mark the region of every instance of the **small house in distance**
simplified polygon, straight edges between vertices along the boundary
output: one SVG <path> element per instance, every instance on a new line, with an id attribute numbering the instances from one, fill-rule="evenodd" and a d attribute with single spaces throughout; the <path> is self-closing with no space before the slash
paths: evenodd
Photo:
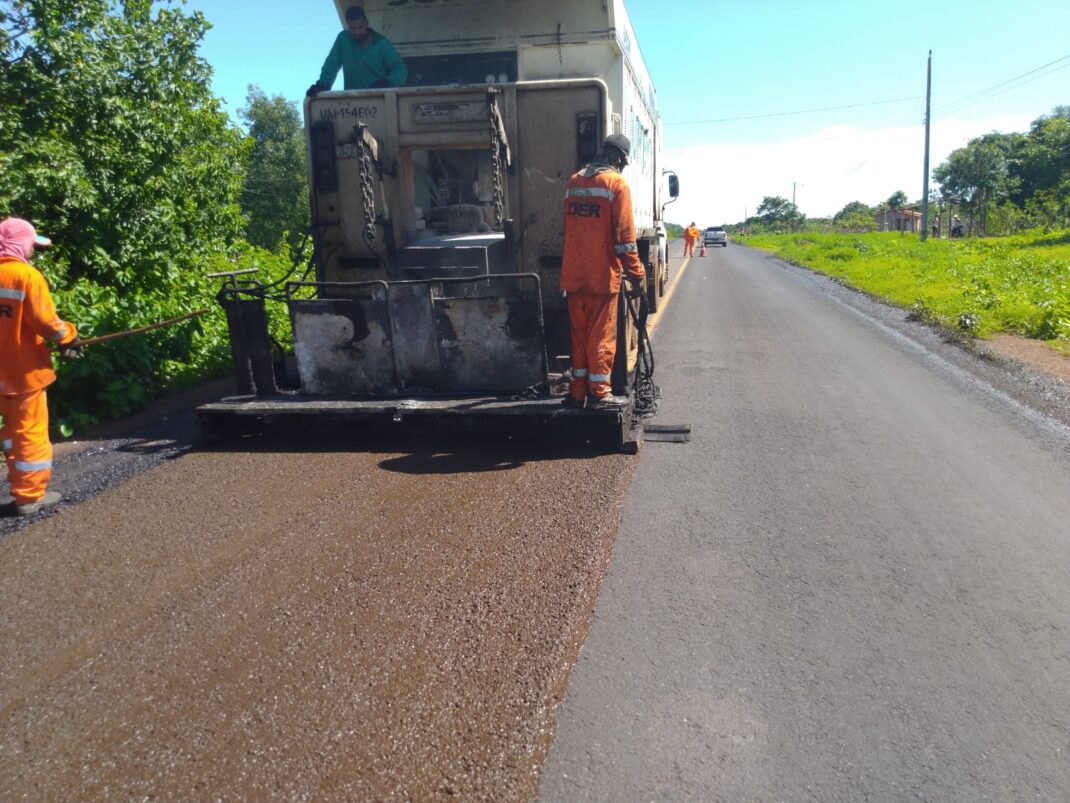
<path id="1" fill-rule="evenodd" d="M 874 219 L 880 231 L 894 231 L 919 233 L 921 224 L 922 214 L 911 207 L 900 209 L 889 209 L 873 214 Z"/>

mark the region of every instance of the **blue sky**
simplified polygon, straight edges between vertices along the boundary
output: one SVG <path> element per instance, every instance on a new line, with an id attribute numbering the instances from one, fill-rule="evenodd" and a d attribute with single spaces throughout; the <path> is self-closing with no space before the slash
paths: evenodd
<path id="1" fill-rule="evenodd" d="M 1070 51 L 1070 3 L 1065 0 L 1022 0 L 1015 12 L 1006 0 L 935 0 L 923 5 L 834 1 L 815 4 L 784 0 L 713 2 L 693 0 L 628 0 L 628 6 L 659 98 L 665 133 L 666 163 L 680 174 L 684 192 L 668 218 L 702 225 L 738 221 L 767 195 L 794 196 L 801 210 L 811 216 L 831 215 L 853 199 L 875 204 L 901 188 L 913 199 L 921 196 L 926 55 L 933 50 L 933 167 L 968 139 L 992 130 L 1025 131 L 1031 121 L 1058 105 L 1070 105 Z M 214 27 L 207 35 L 201 54 L 215 69 L 214 88 L 234 113 L 242 107 L 249 83 L 297 102 L 314 79 L 339 26 L 332 0 L 304 0 L 292 4 L 246 0 L 189 0 L 187 9 L 202 11 Z"/>

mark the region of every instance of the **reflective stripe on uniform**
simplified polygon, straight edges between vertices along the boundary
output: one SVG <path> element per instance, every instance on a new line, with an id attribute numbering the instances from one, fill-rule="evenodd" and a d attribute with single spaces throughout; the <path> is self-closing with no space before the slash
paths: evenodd
<path id="1" fill-rule="evenodd" d="M 611 378 L 609 374 L 590 374 L 590 382 L 609 382 Z"/>
<path id="2" fill-rule="evenodd" d="M 607 188 L 584 188 L 574 187 L 572 188 L 567 188 L 565 193 L 566 197 L 591 197 L 604 198 L 612 201 L 615 197 L 614 192 Z"/>
<path id="3" fill-rule="evenodd" d="M 2 451 L 10 451 L 13 447 L 13 441 L 9 439 L 2 440 Z"/>
<path id="4" fill-rule="evenodd" d="M 5 288 L 0 288 L 0 298 L 12 299 L 21 301 L 25 299 L 25 291 Z"/>
<path id="5" fill-rule="evenodd" d="M 575 369 L 573 372 L 573 376 L 577 378 L 586 378 L 588 375 L 588 369 Z"/>
<path id="6" fill-rule="evenodd" d="M 616 245 L 615 250 L 617 254 L 621 254 L 633 252 L 637 252 L 637 246 L 635 242 L 630 242 Z"/>
<path id="7" fill-rule="evenodd" d="M 15 461 L 15 469 L 19 471 L 26 472 L 49 470 L 52 468 L 52 460 L 46 461 L 31 462 L 23 461 Z"/>

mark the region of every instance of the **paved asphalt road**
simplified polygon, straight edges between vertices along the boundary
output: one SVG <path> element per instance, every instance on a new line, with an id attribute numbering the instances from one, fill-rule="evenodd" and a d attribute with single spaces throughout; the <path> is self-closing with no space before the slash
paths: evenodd
<path id="1" fill-rule="evenodd" d="M 648 444 L 624 505 L 623 523 L 587 641 L 557 716 L 557 735 L 539 785 L 542 801 L 819 800 L 1070 800 L 1070 439 L 1064 426 L 1032 413 L 923 345 L 866 310 L 866 301 L 822 279 L 735 244 L 690 262 L 654 341 L 664 399 L 658 420 L 693 424 L 691 445 Z"/>

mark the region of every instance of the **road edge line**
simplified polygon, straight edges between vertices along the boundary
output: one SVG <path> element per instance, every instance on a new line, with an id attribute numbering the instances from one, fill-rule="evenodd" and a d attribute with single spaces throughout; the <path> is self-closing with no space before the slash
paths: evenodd
<path id="1" fill-rule="evenodd" d="M 661 301 L 658 312 L 648 318 L 647 326 L 648 334 L 652 334 L 667 308 L 676 288 L 693 258 L 685 258 L 684 262 L 670 284 L 669 288 Z"/>

